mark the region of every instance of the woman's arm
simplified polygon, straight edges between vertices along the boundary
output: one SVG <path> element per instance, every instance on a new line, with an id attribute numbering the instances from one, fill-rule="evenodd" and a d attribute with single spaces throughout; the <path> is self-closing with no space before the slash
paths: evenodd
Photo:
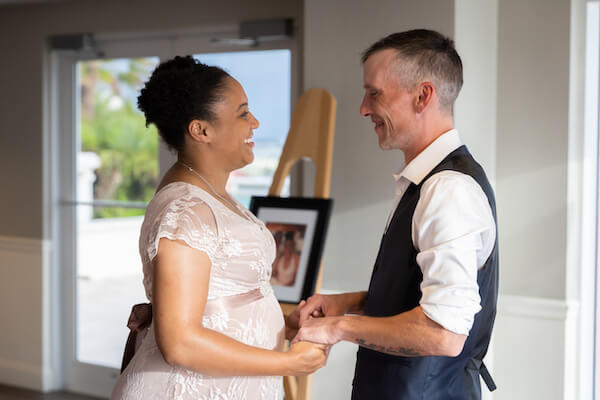
<path id="1" fill-rule="evenodd" d="M 203 328 L 202 317 L 207 297 L 211 262 L 206 254 L 176 241 L 162 238 L 159 244 L 159 250 L 154 260 L 153 304 L 155 331 L 157 344 L 163 356 L 168 363 L 178 365 L 213 376 L 288 375 L 302 375 L 310 373 L 321 367 L 325 360 L 324 346 L 316 346 L 306 342 L 296 344 L 286 353 L 258 348 L 246 345 L 216 331 Z"/>

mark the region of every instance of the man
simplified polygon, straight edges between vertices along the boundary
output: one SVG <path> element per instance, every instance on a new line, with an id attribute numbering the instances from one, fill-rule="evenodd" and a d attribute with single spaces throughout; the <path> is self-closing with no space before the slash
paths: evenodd
<path id="1" fill-rule="evenodd" d="M 331 344 L 344 340 L 359 344 L 351 399 L 481 399 L 480 373 L 491 391 L 496 388 L 482 360 L 487 351 L 496 311 L 498 276 L 495 203 L 493 191 L 482 169 L 472 157 L 453 128 L 453 105 L 462 85 L 462 63 L 452 41 L 436 32 L 425 30 L 414 30 L 390 35 L 374 44 L 363 53 L 365 95 L 360 108 L 361 115 L 371 118 L 381 149 L 397 149 L 403 152 L 406 166 L 395 176 L 397 197 L 380 244 L 368 291 L 325 296 L 316 294 L 299 307 L 300 329 L 295 339 Z"/>

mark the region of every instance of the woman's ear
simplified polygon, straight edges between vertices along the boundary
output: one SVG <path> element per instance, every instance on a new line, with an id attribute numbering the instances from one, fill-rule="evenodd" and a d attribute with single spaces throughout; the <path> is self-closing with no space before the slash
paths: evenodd
<path id="1" fill-rule="evenodd" d="M 210 141 L 211 135 L 210 135 L 212 127 L 207 121 L 199 120 L 192 120 L 188 125 L 188 133 L 194 141 L 202 143 L 209 143 Z"/>

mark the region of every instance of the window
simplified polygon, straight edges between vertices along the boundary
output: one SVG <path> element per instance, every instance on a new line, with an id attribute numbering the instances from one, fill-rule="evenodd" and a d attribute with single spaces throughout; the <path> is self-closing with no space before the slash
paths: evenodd
<path id="1" fill-rule="evenodd" d="M 260 122 L 260 126 L 254 133 L 255 148 L 254 152 L 255 156 L 253 163 L 232 173 L 228 182 L 227 191 L 248 208 L 251 195 L 267 195 L 289 128 L 290 119 L 291 79 L 291 53 L 289 49 L 282 50 L 252 51 L 205 54 L 197 54 L 193 56 L 208 65 L 216 65 L 222 68 L 239 81 L 244 88 L 249 101 L 250 110 Z M 289 176 L 280 195 L 289 196 Z"/>
<path id="2" fill-rule="evenodd" d="M 123 339 L 127 333 L 124 324 L 129 314 L 127 304 L 136 304 L 145 301 L 139 257 L 136 243 L 143 218 L 145 205 L 152 197 L 159 178 L 157 133 L 155 128 L 146 129 L 144 116 L 136 108 L 137 94 L 159 61 L 158 57 L 81 61 L 77 63 L 78 123 L 78 136 L 76 199 L 77 230 L 76 299 L 77 308 L 76 329 L 76 360 L 116 368 L 120 367 Z"/>

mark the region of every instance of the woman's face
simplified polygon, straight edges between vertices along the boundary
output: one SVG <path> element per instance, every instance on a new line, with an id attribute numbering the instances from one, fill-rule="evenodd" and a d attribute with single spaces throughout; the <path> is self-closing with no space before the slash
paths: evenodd
<path id="1" fill-rule="evenodd" d="M 217 120 L 212 124 L 215 131 L 215 136 L 212 142 L 214 149 L 222 155 L 222 159 L 228 168 L 232 170 L 240 168 L 252 162 L 254 158 L 253 147 L 254 147 L 253 134 L 253 130 L 259 127 L 259 121 L 249 112 L 248 100 L 242 87 L 234 78 L 226 78 L 227 80 L 223 95 L 223 100 L 215 105 L 214 110 L 217 116 Z"/>

